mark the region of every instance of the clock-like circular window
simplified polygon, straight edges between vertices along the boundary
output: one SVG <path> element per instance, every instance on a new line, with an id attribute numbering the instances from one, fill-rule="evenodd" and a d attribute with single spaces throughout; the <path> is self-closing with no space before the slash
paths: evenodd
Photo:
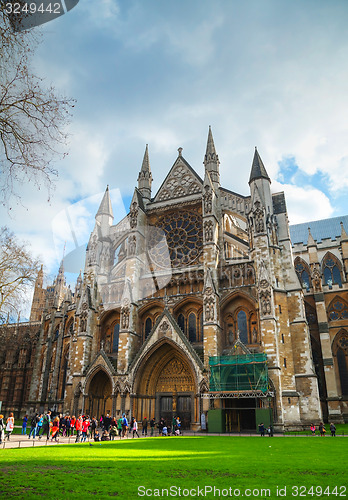
<path id="1" fill-rule="evenodd" d="M 168 267 L 168 265 L 175 267 L 183 267 L 192 263 L 198 258 L 202 251 L 203 242 L 202 223 L 202 216 L 188 211 L 183 211 L 166 215 L 159 220 L 155 227 L 150 228 L 148 240 L 148 250 L 151 260 L 156 264 L 162 267 Z"/>

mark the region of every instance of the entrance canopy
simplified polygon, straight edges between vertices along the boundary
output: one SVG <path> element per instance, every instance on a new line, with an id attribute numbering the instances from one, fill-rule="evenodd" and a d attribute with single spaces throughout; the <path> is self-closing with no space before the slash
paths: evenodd
<path id="1" fill-rule="evenodd" d="M 264 353 L 250 353 L 250 354 L 226 356 L 215 356 L 209 358 L 210 374 L 210 383 L 209 394 L 216 393 L 232 393 L 228 396 L 234 395 L 238 397 L 242 396 L 255 397 L 257 394 L 264 395 L 268 394 L 269 385 L 269 381 L 267 363 L 267 355 Z"/>

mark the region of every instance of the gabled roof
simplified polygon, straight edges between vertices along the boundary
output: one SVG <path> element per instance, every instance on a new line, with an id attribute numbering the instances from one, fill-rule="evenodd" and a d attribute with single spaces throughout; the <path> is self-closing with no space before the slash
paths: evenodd
<path id="1" fill-rule="evenodd" d="M 187 176 L 192 176 L 192 182 L 197 184 L 200 189 L 200 193 L 203 185 L 203 180 L 195 171 L 185 159 L 181 154 L 181 148 L 179 148 L 179 154 L 173 165 L 164 180 L 151 202 L 163 201 L 160 200 L 161 194 L 168 191 L 168 199 L 174 199 L 183 196 L 188 195 L 193 193 L 186 192 L 180 195 L 174 195 L 175 189 L 171 191 L 167 190 L 168 185 L 168 181 L 176 177 L 173 174 L 178 167 L 183 167 L 183 173 L 180 178 Z M 188 191 L 184 189 L 183 191 Z"/>

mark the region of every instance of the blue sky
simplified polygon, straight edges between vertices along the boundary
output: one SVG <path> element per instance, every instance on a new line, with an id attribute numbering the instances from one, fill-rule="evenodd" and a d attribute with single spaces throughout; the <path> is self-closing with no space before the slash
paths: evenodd
<path id="1" fill-rule="evenodd" d="M 14 206 L 10 217 L 3 208 L 0 217 L 20 237 L 30 242 L 34 253 L 41 255 L 48 273 L 55 274 L 65 242 L 70 236 L 65 234 L 64 224 L 56 224 L 60 214 L 73 205 L 81 241 L 87 238 L 94 222 L 93 210 L 97 207 L 107 184 L 113 189 L 115 219 L 121 218 L 127 209 L 137 178 L 145 148 L 148 142 L 155 193 L 176 158 L 178 147 L 183 147 L 183 156 L 201 176 L 208 129 L 211 124 L 220 163 L 222 185 L 244 195 L 249 194 L 248 180 L 255 144 L 271 177 L 273 192 L 285 190 L 290 223 L 295 223 L 347 214 L 348 170 L 348 92 L 348 33 L 346 27 L 348 5 L 347 1 L 251 0 L 178 0 L 174 2 L 154 0 L 81 0 L 73 11 L 43 26 L 43 42 L 35 57 L 36 71 L 60 92 L 77 100 L 70 129 L 69 156 L 54 166 L 60 171 L 50 204 L 44 189 L 37 191 L 32 185 L 21 186 L 22 203 Z"/>

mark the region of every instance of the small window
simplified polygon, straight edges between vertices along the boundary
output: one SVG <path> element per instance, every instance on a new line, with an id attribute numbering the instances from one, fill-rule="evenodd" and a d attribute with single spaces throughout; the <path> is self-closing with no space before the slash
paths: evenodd
<path id="1" fill-rule="evenodd" d="M 285 342 L 284 338 L 284 334 L 283 335 L 282 333 L 281 338 L 283 345 Z"/>
<path id="2" fill-rule="evenodd" d="M 183 333 L 185 333 L 185 319 L 183 314 L 179 314 L 178 319 L 178 324 Z"/>
<path id="3" fill-rule="evenodd" d="M 145 339 L 147 338 L 150 333 L 152 329 L 152 321 L 150 317 L 148 317 L 145 322 Z"/>
<path id="4" fill-rule="evenodd" d="M 191 342 L 196 342 L 197 338 L 196 331 L 197 331 L 196 322 L 196 315 L 193 313 L 192 312 L 189 316 L 188 320 L 189 340 Z"/>
<path id="5" fill-rule="evenodd" d="M 120 324 L 118 323 L 114 326 L 113 341 L 113 346 L 112 350 L 113 352 L 117 352 L 118 351 L 119 337 Z"/>
<path id="6" fill-rule="evenodd" d="M 284 366 L 286 369 L 287 366 L 287 362 L 285 357 L 284 359 Z"/>

